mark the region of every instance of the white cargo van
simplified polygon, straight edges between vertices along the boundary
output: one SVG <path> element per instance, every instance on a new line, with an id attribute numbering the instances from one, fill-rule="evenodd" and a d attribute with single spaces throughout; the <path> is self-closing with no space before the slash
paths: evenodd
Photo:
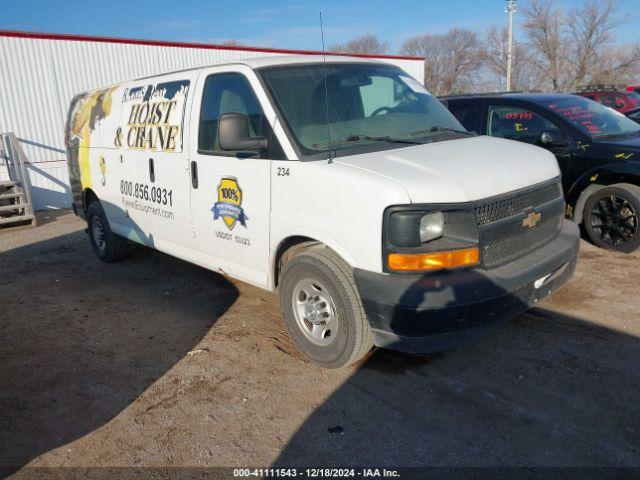
<path id="1" fill-rule="evenodd" d="M 68 161 L 76 213 L 87 220 L 90 239 L 97 256 L 110 263 L 126 256 L 129 242 L 143 244 L 204 267 L 278 293 L 285 322 L 293 340 L 307 357 L 324 367 L 340 367 L 362 358 L 374 345 L 413 352 L 445 349 L 471 339 L 514 317 L 563 284 L 573 273 L 578 249 L 578 228 L 564 219 L 564 203 L 557 164 L 553 155 L 534 146 L 467 133 L 454 117 L 414 79 L 397 67 L 376 61 L 345 57 L 296 56 L 265 58 L 176 72 L 137 80 L 78 95 L 70 105 L 67 130 Z"/>

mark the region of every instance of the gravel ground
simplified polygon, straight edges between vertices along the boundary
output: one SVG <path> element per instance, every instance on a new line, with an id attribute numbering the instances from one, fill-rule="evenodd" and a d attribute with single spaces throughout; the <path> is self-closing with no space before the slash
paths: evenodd
<path id="1" fill-rule="evenodd" d="M 91 251 L 83 223 L 67 211 L 41 214 L 39 228 L 0 231 L 0 332 L 0 465 L 13 471 L 30 467 L 136 466 L 141 467 L 312 465 L 476 466 L 515 465 L 552 466 L 640 466 L 640 254 L 624 255 L 602 251 L 582 242 L 579 266 L 573 279 L 556 294 L 481 342 L 444 353 L 416 356 L 377 350 L 358 366 L 327 372 L 304 361 L 289 341 L 274 295 L 153 251 L 140 249 L 126 261 L 109 265 L 99 262 Z"/>

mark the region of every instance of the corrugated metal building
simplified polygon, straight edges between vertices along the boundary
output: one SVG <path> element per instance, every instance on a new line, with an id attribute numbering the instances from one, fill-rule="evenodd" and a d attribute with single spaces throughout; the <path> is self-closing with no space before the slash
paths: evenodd
<path id="1" fill-rule="evenodd" d="M 64 125 L 69 104 L 75 93 L 126 80 L 185 68 L 209 65 L 253 57 L 289 54 L 320 55 L 320 52 L 250 48 L 188 43 L 181 43 L 7 31 L 0 31 L 0 132 L 14 132 L 21 141 L 30 163 L 29 168 L 35 209 L 70 207 L 70 194 L 63 137 Z M 424 67 L 422 59 L 410 57 L 383 56 L 379 57 L 400 67 L 422 82 Z"/>

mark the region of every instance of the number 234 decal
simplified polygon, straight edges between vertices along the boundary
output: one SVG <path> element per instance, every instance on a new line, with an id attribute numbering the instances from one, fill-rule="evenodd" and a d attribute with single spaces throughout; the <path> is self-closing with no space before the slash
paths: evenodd
<path id="1" fill-rule="evenodd" d="M 277 167 L 277 176 L 290 176 L 290 171 L 289 167 Z"/>

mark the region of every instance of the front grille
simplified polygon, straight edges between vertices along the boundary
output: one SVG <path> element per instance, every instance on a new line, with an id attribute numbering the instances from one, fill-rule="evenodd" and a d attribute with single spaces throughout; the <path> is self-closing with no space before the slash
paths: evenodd
<path id="1" fill-rule="evenodd" d="M 493 268 L 514 260 L 550 242 L 559 234 L 564 216 L 564 200 L 560 183 L 556 180 L 484 201 L 474 206 L 474 213 L 480 236 L 481 260 L 485 268 Z M 523 221 L 532 211 L 540 214 L 539 222 L 532 228 L 523 227 Z"/>
<path id="2" fill-rule="evenodd" d="M 486 203 L 479 204 L 475 207 L 474 211 L 478 225 L 482 225 L 500 220 L 507 217 L 512 216 L 529 208 L 547 203 L 562 196 L 562 191 L 560 183 L 557 180 L 552 183 L 535 187 L 533 189 L 522 192 L 512 194 L 508 194 L 496 200 L 489 199 Z"/>

